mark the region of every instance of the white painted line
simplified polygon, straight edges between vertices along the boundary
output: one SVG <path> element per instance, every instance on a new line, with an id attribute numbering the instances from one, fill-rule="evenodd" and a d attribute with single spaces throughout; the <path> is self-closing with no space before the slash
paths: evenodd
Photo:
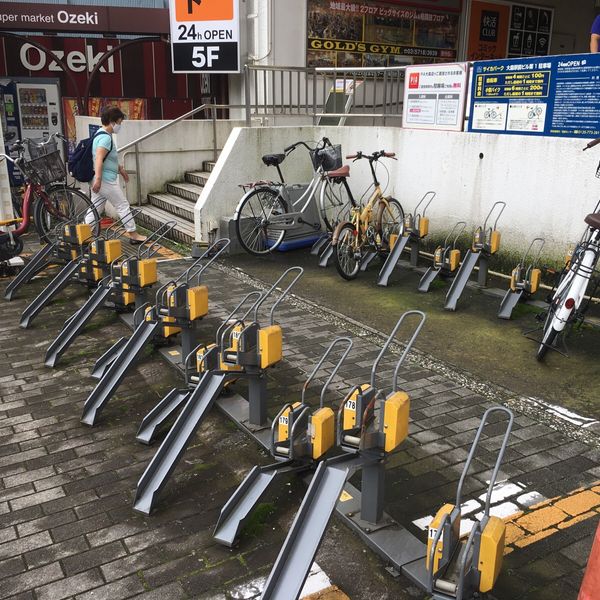
<path id="1" fill-rule="evenodd" d="M 301 599 L 331 587 L 332 583 L 328 577 L 315 561 L 311 568 L 308 576 L 300 595 Z M 259 597 L 266 584 L 267 578 L 262 577 L 239 585 L 229 591 L 229 595 L 237 600 L 252 600 Z"/>
<path id="2" fill-rule="evenodd" d="M 536 405 L 536 406 L 558 418 L 580 427 L 588 428 L 600 422 L 591 418 L 581 416 L 565 408 L 555 405 L 549 403 L 534 397 L 529 397 L 524 399 L 526 400 Z"/>

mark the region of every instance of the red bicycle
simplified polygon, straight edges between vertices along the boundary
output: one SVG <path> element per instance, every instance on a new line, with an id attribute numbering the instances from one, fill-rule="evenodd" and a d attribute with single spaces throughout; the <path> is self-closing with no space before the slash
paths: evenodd
<path id="1" fill-rule="evenodd" d="M 66 184 L 66 170 L 59 149 L 57 139 L 66 140 L 60 133 L 54 133 L 47 141 L 36 143 L 30 140 L 17 141 L 11 146 L 10 151 L 17 154 L 16 158 L 0 152 L 0 157 L 14 164 L 24 175 L 25 183 L 21 197 L 13 198 L 13 204 L 18 217 L 0 222 L 0 227 L 5 230 L 0 232 L 0 261 L 6 261 L 19 255 L 23 248 L 22 237 L 29 231 L 32 220 L 41 241 L 49 243 L 58 233 L 60 224 L 77 220 L 85 220 L 91 223 L 93 236 L 98 235 L 100 227 L 99 215 L 88 196 L 79 190 Z M 26 159 L 26 148 L 30 158 Z"/>

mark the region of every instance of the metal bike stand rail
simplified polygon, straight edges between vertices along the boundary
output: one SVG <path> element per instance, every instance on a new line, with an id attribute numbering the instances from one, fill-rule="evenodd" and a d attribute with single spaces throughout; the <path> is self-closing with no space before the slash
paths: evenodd
<path id="1" fill-rule="evenodd" d="M 85 250 L 94 239 L 91 233 L 91 226 L 87 224 L 74 224 L 70 223 L 63 224 L 65 234 L 63 239 L 69 246 L 67 252 L 73 256 L 44 289 L 26 308 L 23 312 L 20 321 L 20 328 L 27 329 L 40 312 L 64 289 L 72 283 L 82 282 L 80 278 L 75 276 L 85 261 Z M 76 247 L 80 255 L 74 256 Z M 91 282 L 85 281 L 86 285 L 90 286 Z"/>
<path id="2" fill-rule="evenodd" d="M 271 465 L 253 468 L 222 509 L 213 536 L 216 541 L 230 547 L 233 546 L 252 510 L 270 487 L 284 476 L 312 471 L 334 443 L 334 414 L 332 409 L 325 409 L 324 401 L 328 388 L 351 350 L 353 344 L 351 338 L 339 337 L 332 342 L 305 382 L 299 403 L 287 403 L 272 422 L 270 452 L 277 462 Z M 311 408 L 305 401 L 305 392 L 325 361 L 337 346 L 345 343 L 346 347 L 321 389 L 319 408 L 311 415 Z M 283 438 L 276 433 L 276 427 L 283 426 Z M 313 417 L 318 418 L 319 424 L 314 425 Z"/>
<path id="3" fill-rule="evenodd" d="M 231 324 L 227 321 L 219 328 L 220 340 L 211 349 L 202 355 L 198 369 L 207 369 L 198 371 L 199 380 L 195 388 L 190 392 L 185 406 L 154 456 L 138 483 L 133 509 L 149 515 L 154 505 L 159 491 L 163 488 L 196 430 L 217 399 L 227 382 L 233 379 L 247 378 L 249 386 L 249 397 L 246 406 L 246 427 L 264 429 L 268 426 L 266 403 L 267 399 L 266 382 L 258 346 L 246 352 L 243 347 L 246 331 L 258 338 L 258 311 L 289 273 L 297 273 L 270 308 L 269 319 L 273 328 L 275 310 L 303 274 L 303 268 L 293 267 L 286 270 L 266 292 L 262 293 L 246 313 L 254 312 L 253 322 L 246 326 L 241 319 L 235 319 Z M 235 354 L 238 360 L 243 359 L 243 370 L 228 370 L 227 365 L 231 354 Z M 162 402 L 158 417 L 170 417 L 168 405 Z M 225 341 L 237 340 L 237 349 L 233 350 Z M 157 419 L 151 418 L 149 425 L 155 428 L 159 424 Z M 193 349 L 185 361 L 186 366 L 195 353 Z M 171 400 L 182 399 L 173 395 Z M 235 329 L 241 323 L 241 329 Z"/>
<path id="4" fill-rule="evenodd" d="M 514 414 L 509 408 L 496 406 L 486 410 L 482 418 L 463 469 L 457 488 L 455 505 L 446 504 L 437 513 L 429 526 L 427 552 L 426 558 L 404 568 L 405 574 L 413 577 L 420 576 L 425 570 L 426 576 L 424 589 L 435 600 L 470 600 L 492 590 L 499 573 L 504 553 L 505 523 L 500 517 L 490 517 L 491 500 L 499 471 L 514 421 Z M 461 511 L 464 483 L 473 459 L 477 450 L 483 430 L 491 414 L 500 412 L 508 416 L 505 433 L 497 455 L 492 474 L 488 483 L 484 510 L 481 519 L 476 521 L 465 543 L 461 539 Z"/>
<path id="5" fill-rule="evenodd" d="M 23 285 L 29 282 L 39 273 L 52 264 L 59 264 L 59 260 L 52 257 L 55 247 L 55 243 L 50 243 L 42 246 L 31 258 L 24 267 L 8 285 L 5 289 L 4 299 L 8 301 L 12 300 L 16 291 Z"/>
<path id="6" fill-rule="evenodd" d="M 350 512 L 345 501 L 338 513 L 369 546 L 388 560 L 398 569 L 425 556 L 425 546 L 411 534 L 393 521 L 383 510 L 385 469 L 384 462 L 386 455 L 397 447 L 408 435 L 408 396 L 398 390 L 398 372 L 425 321 L 425 314 L 420 311 L 407 311 L 399 320 L 373 364 L 370 385 L 359 386 L 339 408 L 337 420 L 337 444 L 346 453 L 320 463 L 266 583 L 261 596 L 262 600 L 294 600 L 299 596 L 331 516 L 339 503 L 340 495 L 353 473 L 362 469 L 362 494 L 352 488 L 350 496 L 354 502 Z M 394 370 L 392 392 L 388 397 L 375 384 L 378 366 L 406 317 L 415 315 L 420 319 Z M 351 424 L 346 424 L 347 412 L 354 415 Z M 389 422 L 386 415 L 387 402 L 391 403 Z M 376 410 L 379 415 L 379 424 L 375 418 Z"/>
<path id="7" fill-rule="evenodd" d="M 496 236 L 499 244 L 499 233 L 496 228 L 498 221 L 506 206 L 505 202 L 500 201 L 494 203 L 484 222 L 483 226 L 478 228 L 475 232 L 473 246 L 467 253 L 463 262 L 447 294 L 444 309 L 452 311 L 456 310 L 457 304 L 477 263 L 479 262 L 478 285 L 482 287 L 486 287 L 487 281 L 489 258 L 496 251 L 493 238 Z M 495 220 L 493 227 L 488 228 L 487 224 L 497 206 L 501 207 Z"/>
<path id="8" fill-rule="evenodd" d="M 172 221 L 164 224 L 149 236 L 150 246 L 139 248 L 136 256 L 127 258 L 122 255 L 116 258 L 110 265 L 110 275 L 101 280 L 95 290 L 83 306 L 66 321 L 58 335 L 48 348 L 45 358 L 45 366 L 54 367 L 59 359 L 83 330 L 87 324 L 100 309 L 105 305 L 106 301 L 125 291 L 122 284 L 124 264 L 131 270 L 134 259 L 138 265 L 143 256 L 147 259 L 152 257 L 159 249 L 155 242 L 159 241 L 175 226 L 176 222 Z M 138 293 L 131 287 L 128 291 L 135 295 L 135 304 L 137 309 L 141 305 L 147 288 L 141 288 Z M 106 231 L 106 239 L 116 239 L 120 233 L 122 225 Z M 115 267 L 119 263 L 118 276 Z M 138 208 L 135 212 L 142 212 Z M 105 360 L 104 365 L 108 366 Z"/>
<path id="9" fill-rule="evenodd" d="M 75 215 L 69 220 L 58 223 L 53 229 L 49 237 L 55 241 L 43 245 L 31 258 L 25 266 L 13 280 L 8 285 L 5 290 L 4 298 L 9 301 L 12 300 L 13 296 L 17 289 L 26 283 L 30 282 L 32 278 L 48 266 L 54 264 L 65 264 L 65 259 L 57 255 L 58 241 L 65 229 L 66 225 L 75 223 L 85 215 L 90 209 L 86 208 Z"/>
<path id="10" fill-rule="evenodd" d="M 402 234 L 396 241 L 392 250 L 388 255 L 385 262 L 380 271 L 378 276 L 377 285 L 382 286 L 388 286 L 389 279 L 397 265 L 405 248 L 409 245 L 411 250 L 410 263 L 412 267 L 417 267 L 420 248 L 420 241 L 428 234 L 429 220 L 426 216 L 426 212 L 429 206 L 436 196 L 436 192 L 432 191 L 428 191 L 423 196 L 414 209 L 414 216 L 411 214 L 406 215 L 403 225 L 403 230 Z M 422 213 L 419 213 L 419 208 L 424 202 L 426 203 Z"/>
<path id="11" fill-rule="evenodd" d="M 505 295 L 501 303 L 497 316 L 502 319 L 510 319 L 514 308 L 524 296 L 529 297 L 537 291 L 541 278 L 541 270 L 536 267 L 545 243 L 545 239 L 537 237 L 533 240 L 528 248 L 525 252 L 520 262 L 512 272 L 510 286 Z M 537 252 L 529 264 L 527 261 L 528 257 L 531 253 L 536 242 L 539 246 Z"/>
<path id="12" fill-rule="evenodd" d="M 170 306 L 171 294 L 176 293 L 178 282 L 183 281 L 187 291 L 190 281 L 195 278 L 199 278 L 202 273 L 225 249 L 229 245 L 229 240 L 218 240 L 213 244 L 174 282 L 169 282 L 161 287 L 156 294 L 157 302 L 156 306 L 142 305 L 134 313 L 135 330 L 119 352 L 109 350 L 103 357 L 104 370 L 101 379 L 85 401 L 81 422 L 91 426 L 95 425 L 99 415 L 123 380 L 130 368 L 141 354 L 145 346 L 149 343 L 158 335 L 162 335 L 165 328 L 176 328 L 181 325 L 185 326 L 184 317 L 177 319 L 160 313 L 160 299 L 166 299 L 166 306 Z M 200 263 L 206 257 L 209 262 L 202 264 Z M 191 331 L 193 327 L 189 327 L 182 332 Z M 186 339 L 182 338 L 182 343 L 186 344 Z"/>
<path id="13" fill-rule="evenodd" d="M 186 404 L 193 390 L 198 384 L 200 379 L 198 361 L 198 351 L 204 350 L 200 362 L 208 371 L 211 367 L 215 368 L 219 365 L 218 352 L 218 346 L 223 328 L 227 326 L 232 319 L 244 320 L 252 309 L 255 303 L 263 294 L 259 291 L 255 291 L 246 295 L 234 309 L 223 321 L 216 334 L 216 343 L 213 348 L 208 349 L 206 345 L 201 342 L 186 358 L 183 366 L 186 383 L 188 387 L 184 389 L 174 388 L 144 417 L 136 435 L 137 441 L 146 444 L 150 444 L 155 440 L 158 430 L 165 425 L 182 406 Z M 250 299 L 255 299 L 253 303 L 245 313 L 238 314 Z M 196 359 L 196 375 L 192 374 L 190 363 Z"/>
<path id="14" fill-rule="evenodd" d="M 454 277 L 459 266 L 460 262 L 460 250 L 456 248 L 457 241 L 464 231 L 467 225 L 466 221 L 459 221 L 453 227 L 445 238 L 443 246 L 439 246 L 434 253 L 434 261 L 433 266 L 429 267 L 421 279 L 418 286 L 418 291 L 424 293 L 428 292 L 432 282 L 436 279 L 438 275 L 443 275 L 447 277 Z"/>
<path id="15" fill-rule="evenodd" d="M 334 249 L 331 240 L 329 240 L 320 255 L 318 265 L 320 267 L 325 268 L 329 265 L 329 261 L 330 261 L 333 255 Z"/>

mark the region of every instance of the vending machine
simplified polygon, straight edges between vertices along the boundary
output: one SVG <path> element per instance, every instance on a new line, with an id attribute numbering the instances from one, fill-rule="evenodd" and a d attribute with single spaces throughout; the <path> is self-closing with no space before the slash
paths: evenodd
<path id="1" fill-rule="evenodd" d="M 54 133 L 63 131 L 59 83 L 59 79 L 35 78 L 7 78 L 0 80 L 0 115 L 3 127 L 5 152 L 8 152 L 11 145 L 15 140 L 31 139 L 38 141 L 46 139 Z M 22 181 L 21 174 L 9 168 L 9 173 L 11 180 L 11 185 L 20 185 Z M 58 146 L 62 150 L 62 143 Z"/>

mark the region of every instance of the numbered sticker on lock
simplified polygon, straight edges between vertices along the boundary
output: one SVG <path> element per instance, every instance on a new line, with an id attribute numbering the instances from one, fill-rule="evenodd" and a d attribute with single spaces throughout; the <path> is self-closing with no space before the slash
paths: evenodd
<path id="1" fill-rule="evenodd" d="M 239 12 L 238 0 L 169 0 L 172 59 L 172 70 L 176 73 L 235 73 L 240 72 L 239 45 Z"/>

